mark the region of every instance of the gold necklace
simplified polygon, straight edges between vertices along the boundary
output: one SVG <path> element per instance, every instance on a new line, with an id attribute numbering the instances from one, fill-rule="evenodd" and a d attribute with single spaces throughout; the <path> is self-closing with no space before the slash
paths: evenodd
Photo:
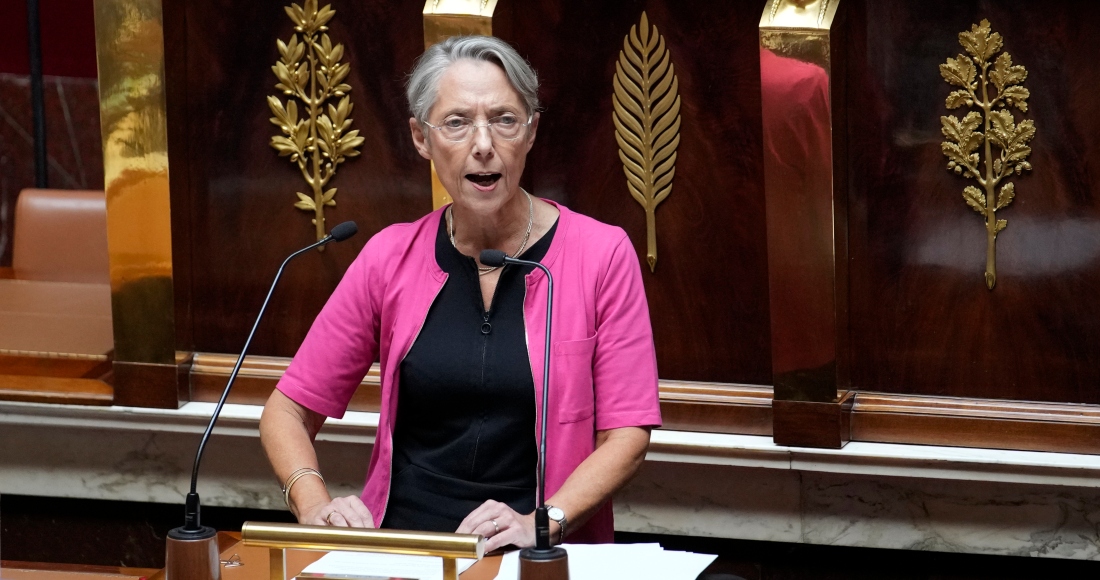
<path id="1" fill-rule="evenodd" d="M 524 236 L 518 250 L 510 257 L 515 257 L 521 255 L 528 242 L 533 225 L 533 198 L 527 191 L 520 190 L 524 192 L 529 203 L 529 219 Z M 453 247 L 457 250 L 457 246 L 454 235 L 453 210 L 453 205 L 447 209 L 448 232 L 450 241 Z M 499 268 L 500 266 L 489 267 L 485 266 L 478 266 L 478 272 L 479 276 L 483 276 Z"/>

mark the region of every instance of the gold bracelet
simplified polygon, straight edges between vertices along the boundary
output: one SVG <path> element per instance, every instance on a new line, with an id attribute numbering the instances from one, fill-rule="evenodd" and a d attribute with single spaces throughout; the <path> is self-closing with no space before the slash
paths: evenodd
<path id="1" fill-rule="evenodd" d="M 308 475 L 314 475 L 320 479 L 324 486 L 325 482 L 321 474 L 316 469 L 310 468 L 300 468 L 290 475 L 282 489 L 284 497 L 284 501 L 289 509 L 289 498 L 292 487 L 301 477 Z"/>

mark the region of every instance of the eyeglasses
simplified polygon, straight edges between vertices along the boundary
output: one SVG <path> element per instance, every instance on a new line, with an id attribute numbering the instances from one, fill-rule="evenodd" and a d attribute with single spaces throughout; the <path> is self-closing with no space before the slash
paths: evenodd
<path id="1" fill-rule="evenodd" d="M 485 124 L 477 124 L 472 119 L 454 116 L 446 118 L 441 125 L 437 126 L 425 121 L 423 123 L 432 129 L 439 131 L 444 138 L 452 142 L 462 142 L 468 140 L 475 132 L 476 128 L 485 127 L 489 129 L 491 136 L 511 141 L 520 137 L 524 129 L 531 124 L 531 118 L 525 123 L 520 123 L 520 118 L 513 114 L 504 114 L 488 119 Z"/>

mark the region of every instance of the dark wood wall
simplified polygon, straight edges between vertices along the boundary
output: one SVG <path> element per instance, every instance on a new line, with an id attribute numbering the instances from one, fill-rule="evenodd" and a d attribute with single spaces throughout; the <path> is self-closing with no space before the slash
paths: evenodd
<path id="1" fill-rule="evenodd" d="M 766 255 L 760 144 L 759 68 L 755 50 L 758 1 L 727 4 L 661 2 L 591 3 L 578 1 L 513 5 L 503 1 L 494 22 L 495 30 L 531 61 L 543 79 L 544 114 L 525 180 L 532 192 L 626 229 L 644 259 L 645 213 L 628 193 L 611 122 L 612 77 L 623 39 L 645 10 L 666 38 L 681 86 L 683 127 L 674 192 L 657 210 L 659 260 L 656 273 L 645 272 L 663 378 L 765 384 L 770 381 Z M 267 95 L 275 94 L 272 66 L 278 58 L 274 39 L 288 39 L 292 24 L 277 4 L 262 10 L 248 3 L 165 1 L 166 36 L 180 39 L 168 44 L 170 113 L 183 135 L 171 137 L 173 211 L 181 234 L 175 242 L 177 293 L 189 306 L 178 313 L 182 349 L 228 353 L 239 350 L 272 276 L 283 256 L 312 241 L 308 215 L 291 207 L 303 183 L 298 170 L 267 145 L 278 129 L 268 121 Z M 337 205 L 326 213 L 331 225 L 351 218 L 359 223 L 361 235 L 320 255 L 303 257 L 288 270 L 251 352 L 290 357 L 352 258 L 371 235 L 390 223 L 416 219 L 431 209 L 428 166 L 412 148 L 403 93 L 403 78 L 422 49 L 422 6 L 412 3 L 338 2 L 330 36 L 347 47 L 355 124 L 365 138 L 362 156 L 343 165 L 332 183 L 338 188 Z"/>
<path id="2" fill-rule="evenodd" d="M 515 45 L 540 73 L 546 110 L 540 122 L 539 140 L 528 161 L 533 190 L 600 220 L 623 227 L 632 238 L 641 261 L 652 316 L 661 377 L 671 379 L 766 384 L 771 382 L 766 240 L 762 171 L 760 86 L 757 31 L 761 8 L 758 0 L 715 3 L 670 1 L 598 2 L 569 1 L 534 4 L 514 11 L 510 35 L 500 34 Z M 673 192 L 656 210 L 658 260 L 653 274 L 645 263 L 646 225 L 644 212 L 628 191 L 612 123 L 612 80 L 624 38 L 639 21 L 643 10 L 665 38 L 680 85 L 682 126 Z"/>
<path id="3" fill-rule="evenodd" d="M 1100 109 L 1095 27 L 1100 23 L 1100 4 L 1071 2 L 961 2 L 946 0 L 918 2 L 856 0 L 846 3 L 850 11 L 849 112 L 852 367 L 854 386 L 864 389 L 915 394 L 1090 403 L 1100 403 L 1100 274 Z M 997 238 L 997 285 L 991 291 L 983 283 L 986 244 L 983 218 L 963 203 L 962 188 L 972 183 L 948 171 L 941 150 L 940 116 L 950 114 L 943 101 L 953 88 L 939 77 L 938 65 L 963 51 L 956 36 L 984 18 L 1004 37 L 1004 50 L 1029 72 L 1025 85 L 1031 93 L 1027 115 L 1038 127 L 1030 160 L 1035 170 L 1015 178 L 1016 202 L 996 214 L 1009 225 Z"/>
<path id="4" fill-rule="evenodd" d="M 190 308 L 177 313 L 181 349 L 208 352 L 239 352 L 279 264 L 289 253 L 316 240 L 310 214 L 295 209 L 296 191 L 308 191 L 297 167 L 275 153 L 268 143 L 280 130 L 271 123 L 266 96 L 279 94 L 271 67 L 279 59 L 275 39 L 289 40 L 293 25 L 279 3 L 262 6 L 253 3 L 164 1 L 166 36 L 178 40 L 167 44 L 170 127 L 178 128 L 170 143 L 174 229 L 190 239 L 174 241 L 177 293 Z M 369 237 L 390 223 L 414 220 L 431 210 L 429 168 L 412 146 L 403 94 L 404 74 L 423 49 L 421 7 L 409 2 L 334 2 L 337 13 L 328 33 L 346 48 L 344 62 L 350 62 L 354 126 L 365 139 L 361 156 L 343 164 L 329 186 L 338 188 L 337 205 L 326 212 L 329 227 L 350 219 L 358 222 L 360 234 L 346 243 L 332 245 L 324 252 L 301 257 L 286 272 L 251 351 L 256 355 L 293 356 L 311 323 L 348 266 Z"/>
<path id="5" fill-rule="evenodd" d="M 1100 287 L 1100 202 L 1094 192 L 1100 101 L 1095 99 L 1098 8 L 1078 2 L 843 1 L 847 24 L 851 372 L 853 388 L 909 394 L 1100 403 L 1100 303 L 1095 298 Z M 500 0 L 493 28 L 532 62 L 542 77 L 544 112 L 524 182 L 534 192 L 626 229 L 644 259 L 645 215 L 627 192 L 611 124 L 612 76 L 623 38 L 645 10 L 667 41 L 680 83 L 683 125 L 674 191 L 657 210 L 658 258 L 656 274 L 644 267 L 662 379 L 771 384 L 769 309 L 768 279 L 762 160 L 758 26 L 764 2 L 646 1 L 610 2 Z M 275 38 L 288 38 L 292 26 L 280 6 L 238 2 L 165 0 L 179 344 L 183 351 L 237 352 L 281 258 L 314 239 L 307 215 L 291 207 L 302 182 L 297 169 L 271 149 L 266 96 L 274 94 Z M 422 2 L 336 1 L 331 36 L 347 46 L 356 127 L 366 139 L 362 156 L 343 165 L 333 183 L 340 191 L 328 223 L 356 219 L 362 232 L 350 242 L 301 259 L 286 273 L 252 353 L 290 357 L 344 270 L 371 234 L 391 223 L 415 219 L 430 210 L 428 166 L 413 150 L 407 128 L 402 79 L 422 49 Z M 998 241 L 998 284 L 991 292 L 983 283 L 984 237 L 981 220 L 961 199 L 964 180 L 946 170 L 939 125 L 949 87 L 939 76 L 938 65 L 961 51 L 956 35 L 984 17 L 1006 38 L 1005 49 L 1030 70 L 1031 112 L 1038 129 L 1030 174 L 1016 179 L 1017 201 L 1000 215 L 1010 223 Z"/>

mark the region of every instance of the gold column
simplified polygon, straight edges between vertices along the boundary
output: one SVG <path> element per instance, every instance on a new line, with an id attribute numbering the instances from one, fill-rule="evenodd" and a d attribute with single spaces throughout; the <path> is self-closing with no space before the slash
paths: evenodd
<path id="1" fill-rule="evenodd" d="M 845 392 L 849 385 L 848 341 L 847 198 L 845 139 L 846 128 L 843 63 L 843 27 L 837 19 L 839 0 L 770 0 L 765 7 L 759 24 L 765 185 L 774 394 L 772 431 L 777 444 L 819 447 L 841 447 L 847 441 Z"/>
<path id="2" fill-rule="evenodd" d="M 498 0 L 426 0 L 423 12 L 425 49 L 451 36 L 462 35 L 492 35 L 492 18 Z M 439 179 L 433 161 L 431 167 L 433 208 L 437 209 L 451 202 L 451 198 L 443 187 Z"/>
<path id="3" fill-rule="evenodd" d="M 167 407 L 177 407 L 173 280 L 165 92 L 165 73 L 161 0 L 94 0 L 100 103 L 115 351 L 115 404 Z"/>

